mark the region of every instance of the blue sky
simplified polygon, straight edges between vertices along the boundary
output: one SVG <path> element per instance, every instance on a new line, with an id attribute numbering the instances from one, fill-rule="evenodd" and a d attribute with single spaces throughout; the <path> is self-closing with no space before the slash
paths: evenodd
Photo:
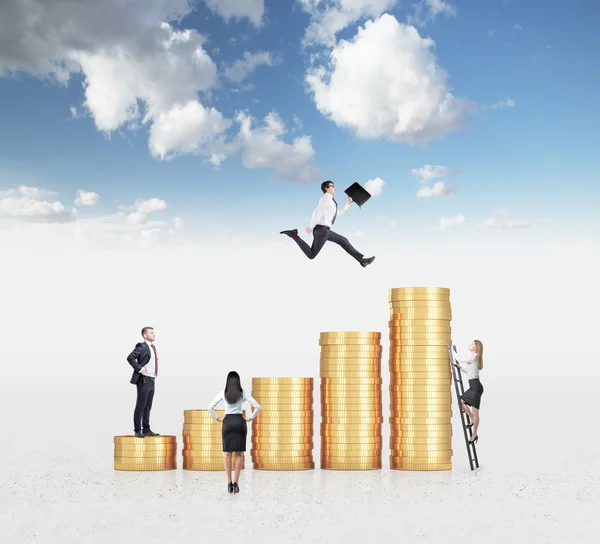
<path id="1" fill-rule="evenodd" d="M 436 42 L 430 50 L 438 67 L 447 72 L 446 91 L 478 108 L 463 115 L 463 126 L 415 145 L 388 141 L 385 137 L 361 138 L 352 126 L 340 126 L 319 111 L 305 78 L 313 52 L 327 55 L 342 39 L 353 40 L 359 27 L 380 16 L 360 16 L 335 35 L 335 42 L 302 48 L 302 41 L 311 18 L 298 2 L 266 0 L 262 25 L 257 27 L 240 7 L 240 17 L 229 20 L 200 1 L 174 28 L 195 30 L 207 37 L 202 46 L 217 67 L 217 77 L 209 92 L 198 93 L 200 103 L 233 120 L 226 134 L 230 141 L 240 129 L 234 118 L 240 109 L 254 117 L 255 129 L 271 111 L 276 113 L 285 126 L 284 142 L 290 145 L 297 136 L 309 136 L 315 155 L 312 165 L 322 172 L 307 184 L 278 176 L 276 164 L 287 159 L 285 150 L 274 158 L 256 157 L 272 165 L 265 168 L 244 168 L 239 151 L 233 152 L 217 167 L 188 152 L 169 160 L 152 157 L 148 145 L 150 122 L 133 131 L 120 126 L 108 136 L 94 125 L 100 106 L 90 113 L 83 104 L 87 71 L 75 67 L 66 86 L 51 80 L 42 70 L 31 69 L 31 56 L 46 56 L 51 47 L 43 42 L 26 61 L 16 48 L 0 56 L 0 69 L 19 68 L 0 77 L 0 136 L 3 142 L 0 158 L 0 190 L 22 185 L 57 191 L 59 200 L 69 208 L 78 189 L 99 193 L 101 200 L 97 206 L 78 207 L 79 218 L 113 212 L 117 205 L 131 205 L 137 199 L 163 198 L 169 205 L 163 216 L 182 216 L 187 227 L 214 225 L 269 234 L 283 228 L 304 227 L 320 195 L 319 183 L 326 178 L 335 180 L 339 191 L 353 182 L 380 178 L 385 181 L 381 196 L 374 197 L 349 224 L 362 230 L 387 227 L 378 217 L 393 218 L 404 226 L 435 225 L 441 217 L 472 216 L 476 224 L 505 209 L 525 223 L 549 218 L 564 226 L 595 219 L 600 193 L 595 161 L 600 149 L 596 126 L 600 126 L 600 111 L 597 105 L 600 75 L 595 59 L 600 51 L 597 29 L 600 9 L 592 0 L 542 2 L 534 1 L 446 2 L 455 14 L 443 13 L 424 21 L 429 5 L 423 4 L 420 21 L 411 20 L 418 2 L 389 2 L 390 8 L 383 10 L 404 24 L 410 19 L 421 36 Z M 420 183 L 410 170 L 438 164 L 461 174 L 433 179 L 456 189 L 452 195 L 417 199 Z M 257 67 L 241 82 L 228 80 L 225 70 L 247 53 L 268 52 L 274 63 Z M 390 84 L 385 71 L 369 82 L 368 100 L 377 100 L 377 89 Z M 146 28 L 142 12 L 121 14 L 135 28 Z M 103 93 L 119 92 L 118 79 L 103 75 Z M 59 0 L 46 8 L 48 29 L 56 29 L 51 9 L 63 9 Z M 135 33 L 124 34 L 123 42 L 136 57 Z M 102 35 L 90 43 L 88 53 L 103 51 Z M 159 58 L 153 76 L 159 83 L 163 77 Z M 356 0 L 364 6 L 382 4 L 387 0 Z M 398 106 L 410 99 L 399 90 L 395 99 Z M 69 53 L 75 48 L 70 44 L 50 44 Z M 10 0 L 11 9 L 20 10 L 21 0 Z M 159 16 L 164 0 L 155 0 Z M 493 108 L 509 99 L 511 106 Z M 113 44 L 119 44 L 118 29 Z M 24 22 L 22 32 L 31 30 Z"/>

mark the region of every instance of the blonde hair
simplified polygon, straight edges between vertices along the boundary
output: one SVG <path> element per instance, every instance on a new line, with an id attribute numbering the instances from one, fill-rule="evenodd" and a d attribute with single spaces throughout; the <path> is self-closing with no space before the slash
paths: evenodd
<path id="1" fill-rule="evenodd" d="M 481 341 L 479 340 L 474 340 L 474 342 L 477 348 L 478 360 L 478 364 L 479 370 L 483 369 L 483 345 Z"/>

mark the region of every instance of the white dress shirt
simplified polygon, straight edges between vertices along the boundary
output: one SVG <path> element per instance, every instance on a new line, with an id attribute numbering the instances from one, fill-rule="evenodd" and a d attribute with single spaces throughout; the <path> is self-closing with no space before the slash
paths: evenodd
<path id="1" fill-rule="evenodd" d="M 143 375 L 150 377 L 156 377 L 156 360 L 153 348 L 152 347 L 152 342 L 145 341 L 149 348 L 150 352 L 150 359 L 148 363 L 143 367 L 145 369 Z"/>
<path id="2" fill-rule="evenodd" d="M 454 359 L 459 365 L 461 371 L 467 374 L 467 378 L 470 380 L 479 378 L 478 356 L 476 353 L 469 351 L 469 354 L 463 358 L 461 355 L 460 358 L 456 352 L 454 354 Z"/>
<path id="3" fill-rule="evenodd" d="M 225 415 L 232 414 L 242 414 L 243 402 L 249 402 L 255 409 L 253 413 L 251 414 L 249 419 L 253 420 L 258 414 L 261 408 L 257 401 L 252 396 L 252 395 L 245 390 L 242 391 L 242 395 L 238 401 L 233 404 L 229 404 L 226 399 L 224 390 L 222 390 L 209 405 L 208 409 L 213 419 L 217 420 L 218 417 L 214 409 L 220 402 L 223 402 L 225 407 Z"/>
<path id="4" fill-rule="evenodd" d="M 313 230 L 316 225 L 323 225 L 331 228 L 333 219 L 336 215 L 336 206 L 333 200 L 333 194 L 325 193 L 319 201 L 317 208 L 313 212 L 309 227 Z M 350 203 L 346 202 L 345 206 L 341 209 L 337 209 L 337 215 L 341 215 L 350 208 Z"/>

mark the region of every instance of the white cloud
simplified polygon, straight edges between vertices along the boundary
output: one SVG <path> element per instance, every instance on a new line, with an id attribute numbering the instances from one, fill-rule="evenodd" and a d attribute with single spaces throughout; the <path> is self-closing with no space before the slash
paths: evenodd
<path id="1" fill-rule="evenodd" d="M 4 191 L 0 191 L 0 218 L 30 222 L 43 223 L 61 223 L 73 221 L 77 218 L 77 213 L 75 209 L 68 209 L 58 200 L 46 200 L 58 195 L 56 192 L 22 185 L 16 188 L 12 188 Z"/>
<path id="2" fill-rule="evenodd" d="M 265 10 L 264 5 L 264 0 L 204 0 L 210 9 L 218 13 L 227 21 L 234 18 L 239 19 L 246 17 L 257 27 L 261 26 Z"/>
<path id="3" fill-rule="evenodd" d="M 520 219 L 513 219 L 505 217 L 498 218 L 496 217 L 490 217 L 479 225 L 479 228 L 484 229 L 525 229 L 549 224 L 553 221 L 548 218 L 538 220 Z M 503 214 L 506 215 L 507 211 Z"/>
<path id="4" fill-rule="evenodd" d="M 450 217 L 442 217 L 439 221 L 438 228 L 441 230 L 445 230 L 462 225 L 463 225 L 467 222 L 467 218 L 462 214 L 458 214 L 458 215 Z"/>
<path id="5" fill-rule="evenodd" d="M 447 89 L 447 73 L 437 66 L 435 57 L 430 50 L 434 44 L 433 40 L 421 37 L 415 28 L 399 23 L 393 16 L 386 14 L 374 21 L 368 21 L 365 26 L 360 28 L 352 41 L 342 41 L 330 52 L 330 65 L 311 67 L 306 74 L 306 80 L 312 92 L 318 110 L 338 125 L 353 129 L 360 138 L 384 138 L 388 140 L 415 144 L 443 137 L 463 124 L 462 117 L 466 105 L 457 100 Z"/>
<path id="6" fill-rule="evenodd" d="M 312 183 L 321 176 L 321 172 L 314 166 L 315 153 L 309 136 L 297 136 L 290 145 L 281 139 L 287 132 L 284 124 L 276 113 L 272 112 L 267 115 L 262 126 L 253 129 L 254 119 L 246 113 L 240 112 L 236 117 L 241 126 L 237 139 L 242 149 L 242 160 L 245 167 L 252 168 L 274 168 L 278 176 L 282 179 L 302 183 Z"/>
<path id="7" fill-rule="evenodd" d="M 419 177 L 421 183 L 428 183 L 438 178 L 447 177 L 460 174 L 460 170 L 458 169 L 451 171 L 448 166 L 436 165 L 430 165 L 428 164 L 423 167 L 418 169 L 412 169 L 411 172 L 414 176 Z"/>
<path id="8" fill-rule="evenodd" d="M 159 212 L 165 211 L 167 208 L 167 204 L 164 200 L 156 198 L 149 199 L 137 199 L 132 206 L 119 206 L 119 217 L 126 216 L 125 220 L 128 225 L 143 225 L 149 222 L 148 215 Z"/>
<path id="9" fill-rule="evenodd" d="M 517 23 L 513 25 L 513 29 L 516 30 L 522 31 L 523 29 L 523 27 L 519 24 Z"/>
<path id="10" fill-rule="evenodd" d="M 431 18 L 435 18 L 439 15 L 456 16 L 458 10 L 454 6 L 443 0 L 423 0 L 423 3 L 426 7 Z"/>
<path id="11" fill-rule="evenodd" d="M 242 59 L 238 59 L 230 66 L 225 69 L 225 76 L 232 81 L 238 83 L 242 82 L 245 78 L 257 68 L 262 65 L 271 66 L 275 65 L 277 61 L 273 57 L 270 52 L 264 51 L 260 51 L 253 53 L 246 51 Z"/>
<path id="12" fill-rule="evenodd" d="M 510 108 L 517 106 L 516 105 L 515 101 L 509 98 L 508 98 L 504 101 L 499 101 L 493 104 L 492 107 L 494 109 L 499 109 L 511 107 Z"/>
<path id="13" fill-rule="evenodd" d="M 383 186 L 385 185 L 385 181 L 378 177 L 367 181 L 365 185 L 365 189 L 373 196 L 379 196 L 382 194 Z"/>
<path id="14" fill-rule="evenodd" d="M 440 181 L 435 183 L 432 187 L 427 187 L 425 186 L 420 188 L 416 196 L 419 198 L 423 198 L 440 197 L 452 195 L 456 192 L 456 188 L 446 186 L 444 181 Z"/>
<path id="15" fill-rule="evenodd" d="M 192 7 L 188 0 L 109 0 L 99 3 L 94 0 L 81 0 L 74 9 L 73 1 L 9 0 L 0 21 L 0 71 L 23 70 L 40 77 L 51 76 L 60 82 L 67 82 L 71 74 L 83 75 L 85 99 L 83 106 L 92 117 L 98 130 L 108 133 L 124 128 L 135 130 L 142 125 L 149 125 L 154 153 L 159 156 L 174 155 L 192 151 L 202 154 L 209 145 L 197 146 L 221 135 L 216 129 L 225 125 L 217 111 L 203 107 L 198 100 L 198 93 L 209 90 L 217 81 L 217 67 L 203 47 L 205 38 L 194 29 L 175 30 L 167 21 L 178 20 L 191 12 Z M 164 126 L 184 109 L 191 111 L 190 102 L 195 105 L 193 120 L 178 134 L 164 135 Z M 221 5 L 225 12 L 234 10 L 234 1 Z M 82 116 L 73 105 L 70 112 L 76 117 Z M 199 115 L 203 118 L 207 122 L 198 122 Z M 158 128 L 153 124 L 160 121 Z M 253 2 L 254 9 L 259 5 Z"/>
<path id="16" fill-rule="evenodd" d="M 190 153 L 208 155 L 211 163 L 218 165 L 225 159 L 228 154 L 222 135 L 232 124 L 231 120 L 224 118 L 221 113 L 214 108 L 206 108 L 196 101 L 189 101 L 184 105 L 176 106 L 165 112 L 158 115 L 150 130 L 149 137 L 149 148 L 152 155 L 164 159 L 170 159 L 178 155 Z"/>
<path id="17" fill-rule="evenodd" d="M 336 34 L 351 25 L 366 18 L 375 18 L 380 16 L 385 12 L 391 9 L 397 4 L 399 0 L 298 0 L 305 11 L 310 15 L 311 19 L 303 38 L 303 46 L 318 45 L 333 47 L 336 41 Z"/>
<path id="18" fill-rule="evenodd" d="M 76 205 L 89 206 L 94 206 L 100 202 L 100 195 L 95 192 L 87 192 L 83 190 L 79 189 L 76 194 L 76 197 L 75 201 Z"/>

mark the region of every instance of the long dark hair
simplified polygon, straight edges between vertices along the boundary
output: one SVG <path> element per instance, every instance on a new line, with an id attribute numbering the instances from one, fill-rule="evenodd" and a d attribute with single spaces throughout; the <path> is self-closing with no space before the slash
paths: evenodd
<path id="1" fill-rule="evenodd" d="M 243 390 L 242 389 L 240 377 L 238 373 L 234 371 L 230 371 L 228 375 L 226 380 L 226 384 L 224 392 L 225 397 L 226 401 L 230 404 L 234 404 L 239 401 L 242 395 Z"/>

